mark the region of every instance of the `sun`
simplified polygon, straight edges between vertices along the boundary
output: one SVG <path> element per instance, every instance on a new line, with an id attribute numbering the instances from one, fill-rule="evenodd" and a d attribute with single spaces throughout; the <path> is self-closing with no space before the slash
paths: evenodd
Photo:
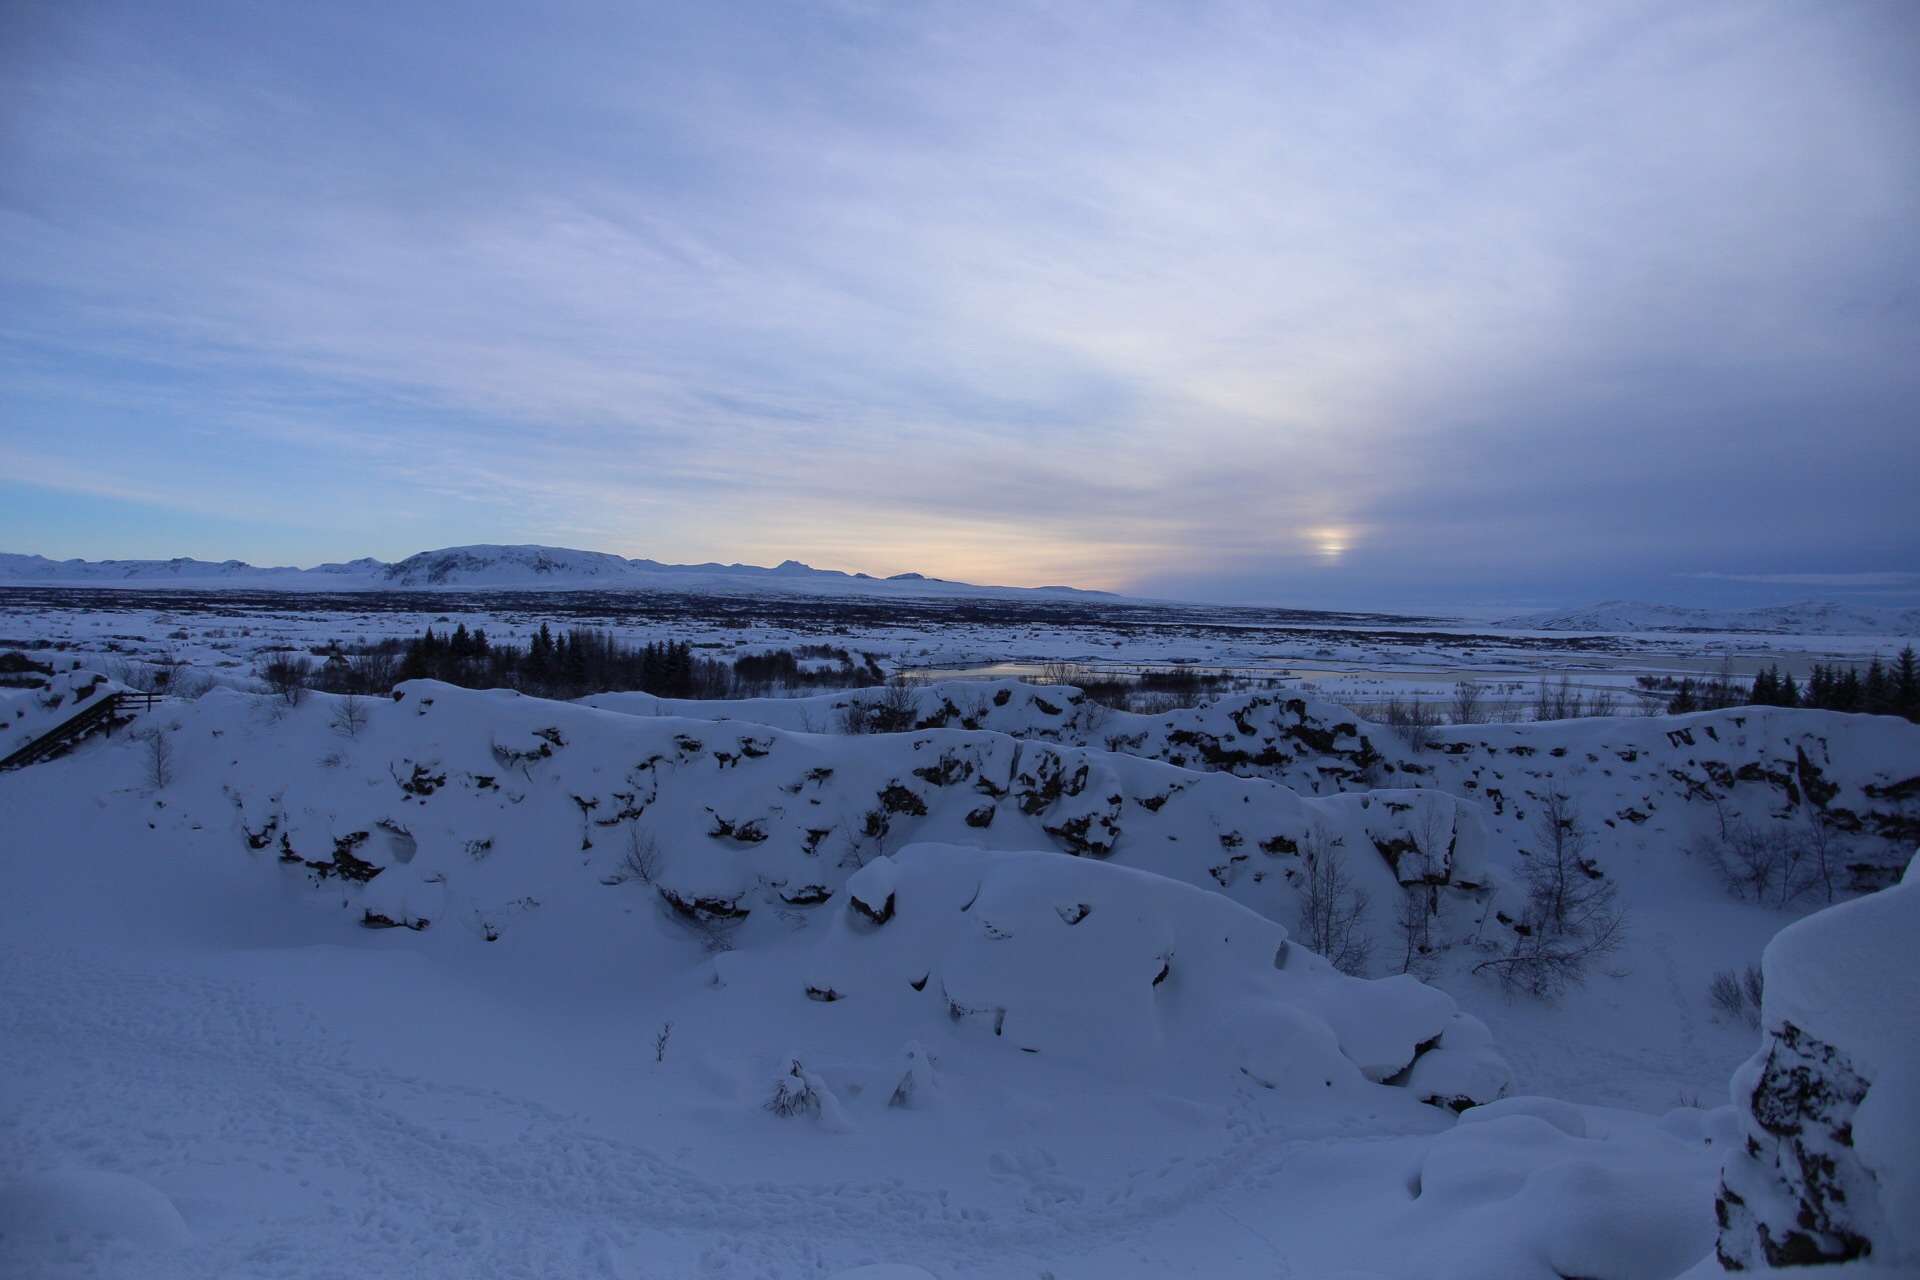
<path id="1" fill-rule="evenodd" d="M 1305 533 L 1317 556 L 1326 563 L 1338 563 L 1353 544 L 1353 532 L 1346 527 L 1325 526 L 1306 530 Z"/>

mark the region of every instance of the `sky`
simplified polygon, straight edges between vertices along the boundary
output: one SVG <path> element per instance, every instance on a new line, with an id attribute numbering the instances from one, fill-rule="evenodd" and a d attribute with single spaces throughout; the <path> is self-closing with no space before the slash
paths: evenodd
<path id="1" fill-rule="evenodd" d="M 291 5 L 11 0 L 0 6 L 0 550 L 68 558 L 200 557 L 302 565 L 484 542 L 562 545 L 676 562 L 776 563 L 1229 602 L 1375 607 L 1645 600 L 1727 605 L 1807 598 L 1920 605 L 1920 10 L 1909 3 L 1278 3 L 874 0 Z"/>

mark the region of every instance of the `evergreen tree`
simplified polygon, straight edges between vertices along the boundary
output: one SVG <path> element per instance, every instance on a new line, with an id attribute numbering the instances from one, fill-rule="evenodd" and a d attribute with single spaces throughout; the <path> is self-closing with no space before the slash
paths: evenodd
<path id="1" fill-rule="evenodd" d="M 1892 677 L 1876 655 L 1870 662 L 1862 687 L 1861 710 L 1871 714 L 1887 714 L 1891 712 L 1896 700 Z"/>
<path id="2" fill-rule="evenodd" d="M 1668 705 L 1668 711 L 1672 714 L 1685 714 L 1701 709 L 1694 682 L 1691 677 L 1682 677 Z"/>
<path id="3" fill-rule="evenodd" d="M 530 643 L 526 666 L 529 682 L 535 688 L 541 687 L 548 678 L 553 666 L 555 643 L 547 623 L 542 622 L 538 632 Z"/>
<path id="4" fill-rule="evenodd" d="M 1856 712 L 1862 709 L 1864 698 L 1863 686 L 1858 671 L 1849 669 L 1838 675 L 1832 690 L 1832 709 L 1847 712 Z"/>

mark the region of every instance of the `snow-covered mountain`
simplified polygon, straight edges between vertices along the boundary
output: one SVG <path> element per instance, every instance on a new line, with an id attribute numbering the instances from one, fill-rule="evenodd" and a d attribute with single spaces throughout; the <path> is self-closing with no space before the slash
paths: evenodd
<path id="1" fill-rule="evenodd" d="M 210 562 L 184 557 L 167 560 L 119 560 L 87 561 L 79 559 L 56 561 L 37 555 L 0 553 L 0 582 L 29 583 L 113 583 L 136 582 L 192 583 L 198 585 L 277 585 L 309 574 L 351 577 L 368 576 L 383 566 L 380 561 L 362 560 L 343 565 L 326 565 L 304 570 L 288 566 L 262 568 L 237 560 Z"/>
<path id="2" fill-rule="evenodd" d="M 1514 616 L 1499 622 L 1500 627 L 1523 630 L 1615 634 L 1662 632 L 1920 636 L 1920 610 L 1810 602 L 1736 610 L 1717 610 L 1631 601 L 1607 601 L 1590 606 Z"/>
<path id="3" fill-rule="evenodd" d="M 271 589 L 365 590 L 466 589 L 654 590 L 837 595 L 995 597 L 1059 596 L 1115 599 L 1111 593 L 1060 586 L 1029 588 L 975 585 L 906 573 L 887 578 L 815 568 L 791 559 L 771 568 L 740 564 L 677 565 L 609 553 L 531 545 L 480 544 L 422 552 L 393 563 L 367 558 L 309 568 L 254 566 L 239 560 L 210 562 L 186 558 L 155 560 L 54 561 L 41 556 L 0 553 L 0 583 L 86 585 L 163 583 L 204 589 L 235 587 Z"/>

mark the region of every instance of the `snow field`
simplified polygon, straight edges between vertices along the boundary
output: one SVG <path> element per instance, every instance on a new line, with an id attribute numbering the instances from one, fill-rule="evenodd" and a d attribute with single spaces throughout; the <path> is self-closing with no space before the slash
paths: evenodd
<path id="1" fill-rule="evenodd" d="M 1785 793 L 1765 777 L 1719 788 L 1713 772 L 1807 750 L 1843 803 L 1877 813 L 1866 788 L 1897 784 L 1904 729 L 1810 713 L 1681 722 L 1599 721 L 1533 737 L 1485 728 L 1469 753 L 1413 752 L 1331 708 L 1265 703 L 1090 726 L 1061 690 L 952 691 L 988 704 L 984 726 L 858 737 L 595 709 L 417 683 L 347 737 L 322 695 L 291 709 L 221 692 L 151 717 L 175 745 L 175 778 L 155 791 L 125 736 L 0 780 L 0 1070 L 11 1083 L 0 1118 L 0 1266 L 30 1275 L 708 1275 L 821 1277 L 877 1265 L 941 1276 L 1667 1276 L 1712 1252 L 1713 1199 L 1734 1113 L 1671 1107 L 1689 1086 L 1710 1105 L 1754 1036 L 1708 1014 L 1705 975 L 1757 954 L 1785 915 L 1732 900 L 1672 843 L 1724 810 L 1770 812 Z M 1578 786 L 1600 860 L 1638 912 L 1635 948 L 1620 967 L 1550 1007 L 1510 999 L 1468 970 L 1493 935 L 1542 786 Z M 1431 844 L 1443 923 L 1433 985 L 1345 978 L 1287 936 L 1298 913 L 1297 844 L 1316 828 L 1339 840 L 1359 880 L 1383 897 L 1399 892 L 1408 840 Z M 1411 787 L 1353 793 L 1365 745 Z M 1486 1101 L 1458 1119 L 1426 1096 Z M 766 1107 L 783 1086 L 801 1099 L 785 1118 Z M 1494 1097 L 1516 1087 L 1587 1100 Z M 1649 733 L 1693 727 L 1693 745 Z"/>

